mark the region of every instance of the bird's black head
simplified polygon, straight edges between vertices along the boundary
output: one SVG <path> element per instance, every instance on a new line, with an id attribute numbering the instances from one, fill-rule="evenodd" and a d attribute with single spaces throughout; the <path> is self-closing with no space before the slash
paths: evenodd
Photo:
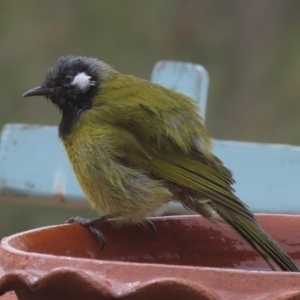
<path id="1" fill-rule="evenodd" d="M 81 113 L 86 110 L 92 108 L 94 98 L 100 91 L 101 82 L 110 70 L 112 70 L 108 65 L 94 58 L 71 56 L 65 56 L 59 58 L 56 62 L 47 72 L 42 85 L 26 92 L 23 97 L 37 96 L 41 95 L 52 101 L 62 112 L 62 120 L 60 126 L 60 135 L 64 135 L 61 131 L 61 127 L 66 127 L 63 131 L 68 132 Z"/>
<path id="2" fill-rule="evenodd" d="M 94 58 L 70 56 L 63 57 L 60 57 L 52 67 L 47 72 L 43 84 L 39 87 L 30 90 L 25 93 L 23 97 L 35 96 L 42 95 L 49 99 L 62 110 L 72 109 L 74 107 L 81 110 L 87 109 L 91 107 L 93 99 L 99 91 L 101 70 L 101 62 Z"/>

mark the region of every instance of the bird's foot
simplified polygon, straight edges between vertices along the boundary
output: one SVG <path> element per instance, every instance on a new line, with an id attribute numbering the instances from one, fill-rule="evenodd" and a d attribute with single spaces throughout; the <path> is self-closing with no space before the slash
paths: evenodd
<path id="1" fill-rule="evenodd" d="M 79 224 L 88 230 L 91 234 L 95 236 L 98 241 L 100 242 L 101 246 L 99 250 L 100 251 L 104 248 L 105 244 L 105 238 L 103 234 L 96 228 L 96 224 L 101 221 L 107 220 L 108 219 L 107 216 L 97 217 L 98 218 L 85 219 L 78 216 L 76 217 L 72 217 L 65 222 L 69 224 L 74 222 Z"/>

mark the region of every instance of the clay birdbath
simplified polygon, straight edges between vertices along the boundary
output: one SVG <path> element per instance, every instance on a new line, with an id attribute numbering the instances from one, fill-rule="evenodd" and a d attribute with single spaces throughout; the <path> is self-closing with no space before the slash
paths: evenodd
<path id="1" fill-rule="evenodd" d="M 270 271 L 266 264 L 235 232 L 217 227 L 199 216 L 178 216 L 156 218 L 152 219 L 158 231 L 152 240 L 148 240 L 149 234 L 147 227 L 129 226 L 115 228 L 104 222 L 98 226 L 106 238 L 106 247 L 99 252 L 99 244 L 90 233 L 78 224 L 61 225 L 42 228 L 17 234 L 3 239 L 0 248 L 0 294 L 14 290 L 20 300 L 89 299 L 124 299 L 128 300 L 141 299 L 199 299 L 300 299 L 300 274 L 296 273 Z M 290 255 L 300 266 L 300 216 L 282 215 L 258 215 L 257 219 L 262 226 Z"/>

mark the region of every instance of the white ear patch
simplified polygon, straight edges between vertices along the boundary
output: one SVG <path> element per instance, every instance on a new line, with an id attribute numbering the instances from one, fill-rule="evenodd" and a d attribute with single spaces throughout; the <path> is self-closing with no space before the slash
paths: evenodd
<path id="1" fill-rule="evenodd" d="M 89 89 L 89 87 L 95 84 L 94 81 L 92 81 L 90 80 L 91 76 L 89 76 L 84 72 L 80 72 L 82 73 L 78 73 L 74 78 L 71 84 L 72 85 L 74 85 L 84 93 L 85 92 Z"/>

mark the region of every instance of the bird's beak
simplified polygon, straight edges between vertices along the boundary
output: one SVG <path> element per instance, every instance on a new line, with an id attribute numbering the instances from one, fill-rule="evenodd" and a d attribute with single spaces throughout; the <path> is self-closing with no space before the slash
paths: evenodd
<path id="1" fill-rule="evenodd" d="M 54 89 L 52 88 L 46 88 L 42 86 L 40 86 L 29 90 L 22 95 L 22 97 L 40 96 L 44 96 L 48 94 L 50 94 L 54 92 Z"/>

